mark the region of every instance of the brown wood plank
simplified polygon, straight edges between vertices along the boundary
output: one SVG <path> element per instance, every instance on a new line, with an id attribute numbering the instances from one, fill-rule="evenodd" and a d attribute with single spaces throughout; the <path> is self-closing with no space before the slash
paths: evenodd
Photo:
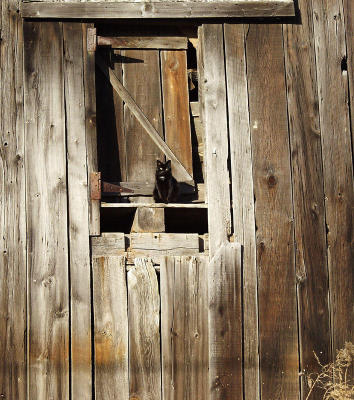
<path id="1" fill-rule="evenodd" d="M 255 197 L 255 205 L 258 276 L 260 347 L 261 398 L 294 399 L 298 397 L 299 388 L 298 367 L 299 369 L 297 323 L 296 292 L 294 257 L 294 240 L 292 195 L 285 81 L 283 42 L 281 25 L 250 25 L 246 42 L 247 67 L 253 163 L 253 174 Z"/>
<path id="2" fill-rule="evenodd" d="M 25 110 L 26 156 L 27 239 L 28 253 L 27 260 L 28 282 L 28 373 L 28 397 L 43 400 L 51 398 L 69 399 L 69 309 L 67 205 L 64 95 L 63 69 L 62 24 L 57 22 L 25 22 L 25 41 Z"/>
<path id="3" fill-rule="evenodd" d="M 352 321 L 354 320 L 353 299 L 354 276 L 352 244 L 353 238 L 353 176 L 352 153 L 348 102 L 349 98 L 348 89 L 348 74 L 342 73 L 341 64 L 346 52 L 345 30 L 343 18 L 343 2 L 338 0 L 328 1 L 321 1 L 313 0 L 315 49 L 316 53 L 322 151 L 327 232 L 328 258 L 333 351 L 335 357 L 335 350 L 344 347 L 345 342 L 354 337 L 354 329 Z"/>
<path id="4" fill-rule="evenodd" d="M 230 196 L 228 161 L 228 134 L 227 113 L 223 37 L 223 29 L 222 24 L 205 24 L 203 27 L 203 33 L 199 40 L 204 60 L 204 66 L 203 75 L 199 81 L 202 87 L 203 95 L 202 99 L 203 119 L 206 140 L 205 145 L 206 172 L 207 178 L 207 192 L 209 216 L 208 220 L 210 239 L 210 251 L 212 256 L 222 243 L 227 241 L 231 231 Z"/>
<path id="5" fill-rule="evenodd" d="M 209 396 L 210 400 L 219 400 L 230 399 L 243 400 L 242 377 L 242 319 L 241 296 L 242 291 L 241 272 L 241 246 L 237 243 L 229 243 L 221 245 L 215 253 L 208 266 L 209 326 Z"/>
<path id="6" fill-rule="evenodd" d="M 79 19 L 84 18 L 98 18 L 102 19 L 127 18 L 195 18 L 218 17 L 259 17 L 294 16 L 294 4 L 292 0 L 265 0 L 256 2 L 253 0 L 237 0 L 232 2 L 181 2 L 122 2 L 112 3 L 114 2 L 61 3 L 50 4 L 42 2 L 34 2 L 22 3 L 21 10 L 21 15 L 25 18 L 58 18 L 62 19 L 73 18 Z"/>
<path id="7" fill-rule="evenodd" d="M 91 240 L 91 248 L 92 256 L 97 257 L 118 255 L 122 255 L 125 250 L 125 244 L 124 233 L 102 233 L 102 236 L 92 237 Z"/>
<path id="8" fill-rule="evenodd" d="M 259 400 L 259 364 L 258 347 L 259 343 L 258 332 L 258 307 L 255 218 L 254 213 L 254 195 L 253 184 L 251 139 L 249 121 L 249 113 L 245 47 L 245 26 L 236 24 L 225 24 L 224 28 L 228 110 L 232 189 L 232 200 L 234 235 L 235 241 L 243 245 L 243 313 L 244 355 L 243 359 L 244 371 L 244 392 L 245 400 Z"/>
<path id="9" fill-rule="evenodd" d="M 110 46 L 113 48 L 128 49 L 165 49 L 176 50 L 187 49 L 188 45 L 187 37 L 160 36 L 143 36 L 139 37 L 135 36 L 125 36 L 115 37 L 97 36 L 97 45 Z"/>
<path id="10" fill-rule="evenodd" d="M 89 235 L 88 186 L 85 121 L 83 74 L 83 38 L 82 23 L 63 23 L 63 32 L 65 61 L 64 66 L 67 149 L 68 195 L 70 257 L 70 287 L 71 325 L 71 392 L 73 398 L 89 400 L 92 395 L 91 352 L 91 330 L 90 257 Z"/>
<path id="11" fill-rule="evenodd" d="M 160 271 L 161 303 L 161 330 L 162 352 L 162 391 L 164 400 L 182 399 L 187 400 L 208 399 L 208 340 L 207 277 L 208 257 L 164 257 L 161 262 Z"/>
<path id="12" fill-rule="evenodd" d="M 167 144 L 186 169 L 189 174 L 193 177 L 192 149 L 189 104 L 188 80 L 187 71 L 187 56 L 186 51 L 161 51 L 161 73 L 165 131 L 165 140 Z M 184 177 L 179 174 L 178 171 L 174 171 L 175 178 L 180 182 Z"/>
<path id="13" fill-rule="evenodd" d="M 347 55 L 341 64 L 342 74 L 348 74 L 349 85 L 350 105 L 350 112 L 353 119 L 354 112 L 354 5 L 352 0 L 343 0 L 343 8 L 344 20 L 346 32 L 346 45 Z M 354 131 L 353 124 L 351 121 L 351 130 L 352 142 L 354 142 Z"/>
<path id="14" fill-rule="evenodd" d="M 300 351 L 301 370 L 306 373 L 320 372 L 320 367 L 313 355 L 313 351 L 320 356 L 322 364 L 329 364 L 331 356 L 330 320 L 329 315 L 327 254 L 322 163 L 321 146 L 321 134 L 319 116 L 313 24 L 313 14 L 312 3 L 305 0 L 300 0 L 299 5 L 301 10 L 302 20 L 302 25 L 287 25 L 283 26 L 290 137 L 295 226 L 296 256 L 296 271 L 299 315 Z M 303 376 L 301 386 L 303 399 L 308 395 L 308 385 Z M 323 390 L 314 390 L 310 397 L 314 399 L 323 399 Z"/>
<path id="15" fill-rule="evenodd" d="M 127 275 L 128 287 L 128 307 L 129 329 L 129 387 L 130 399 L 161 399 L 161 375 L 160 352 L 160 325 L 159 321 L 160 305 L 160 298 L 156 273 L 151 262 L 143 258 L 137 258 L 133 266 L 129 271 Z"/>
<path id="16" fill-rule="evenodd" d="M 2 0 L 0 7 L 0 29 L 1 35 L 0 68 L 0 232 L 0 360 L 0 394 L 5 399 L 27 399 L 26 342 L 26 218 L 25 191 L 24 146 L 23 85 L 23 22 L 16 11 L 20 1 L 14 0 Z"/>
<path id="17" fill-rule="evenodd" d="M 93 301 L 94 315 L 95 389 L 95 394 L 97 399 L 110 399 L 129 400 L 128 359 L 128 324 L 127 301 L 127 288 L 125 264 L 125 257 L 107 256 L 109 257 L 93 257 L 93 285 L 94 297 Z"/>
<path id="18" fill-rule="evenodd" d="M 83 24 L 83 48 L 84 70 L 84 80 L 85 98 L 84 96 L 86 115 L 85 114 L 86 124 L 86 137 L 87 159 L 87 164 L 88 174 L 98 171 L 97 148 L 96 116 L 96 102 L 95 79 L 95 52 L 87 52 L 87 29 L 92 28 L 93 24 Z M 100 235 L 100 200 L 91 200 L 89 203 L 89 219 L 90 235 Z"/>

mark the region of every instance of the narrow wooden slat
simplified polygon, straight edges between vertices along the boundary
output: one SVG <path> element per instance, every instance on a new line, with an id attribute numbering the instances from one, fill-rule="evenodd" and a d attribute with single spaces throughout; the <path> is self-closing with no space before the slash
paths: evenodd
<path id="1" fill-rule="evenodd" d="M 138 207 L 159 208 L 208 208 L 208 205 L 203 203 L 197 204 L 199 203 L 107 203 L 103 202 L 102 204 L 101 202 L 101 207 L 106 208 L 134 208 Z"/>
<path id="2" fill-rule="evenodd" d="M 348 74 L 350 102 L 349 101 L 351 117 L 354 115 L 354 6 L 353 1 L 349 0 L 343 0 L 343 9 L 344 21 L 346 33 L 346 45 L 347 55 L 345 59 L 341 63 L 342 74 Z M 353 124 L 351 124 L 351 130 L 352 142 L 354 142 L 354 131 Z"/>
<path id="3" fill-rule="evenodd" d="M 207 275 L 208 257 L 164 257 L 160 266 L 161 310 L 162 372 L 162 391 L 164 400 L 182 399 L 187 400 L 208 399 L 208 344 Z"/>
<path id="4" fill-rule="evenodd" d="M 143 258 L 139 258 L 135 260 L 135 264 L 129 271 L 127 275 L 128 287 L 128 306 L 129 328 L 129 389 L 130 399 L 161 399 L 161 380 L 159 316 L 160 310 L 160 298 L 156 273 L 151 262 Z"/>
<path id="5" fill-rule="evenodd" d="M 210 251 L 212 256 L 220 245 L 227 240 L 231 232 L 230 197 L 228 162 L 228 136 L 225 74 L 223 40 L 223 29 L 221 24 L 207 24 L 203 26 L 203 34 L 200 40 L 200 44 L 204 60 L 204 72 L 199 82 L 202 86 L 203 96 L 202 100 L 203 104 L 203 121 L 205 132 L 206 141 L 205 156 L 206 160 L 207 192 L 209 215 L 208 221 L 210 238 Z"/>
<path id="6" fill-rule="evenodd" d="M 27 399 L 26 389 L 27 385 L 26 356 L 26 218 L 25 191 L 24 144 L 23 85 L 23 28 L 22 21 L 16 12 L 20 2 L 16 0 L 3 0 L 0 6 L 0 24 L 1 40 L 0 63 L 0 233 L 0 380 L 0 393 L 4 399 Z"/>
<path id="7" fill-rule="evenodd" d="M 319 119 L 315 54 L 313 25 L 312 4 L 305 0 L 300 0 L 299 4 L 302 14 L 302 25 L 283 25 L 284 42 L 290 136 L 290 149 L 292 169 L 292 180 L 294 203 L 296 254 L 296 271 L 299 315 L 300 351 L 301 370 L 307 373 L 318 373 L 321 369 L 312 353 L 319 355 L 323 364 L 329 363 L 331 355 L 330 323 L 328 297 L 328 278 L 326 236 L 322 164 L 321 149 L 321 135 Z M 307 396 L 308 389 L 307 380 L 303 378 L 301 387 L 303 399 Z M 319 400 L 323 398 L 323 391 L 314 389 L 310 397 Z"/>
<path id="8" fill-rule="evenodd" d="M 36 2 L 22 3 L 21 10 L 21 15 L 25 18 L 56 18 L 61 19 L 74 18 L 78 19 L 85 18 L 103 19 L 126 18 L 194 18 L 217 17 L 259 17 L 294 16 L 294 4 L 292 0 L 265 0 L 261 1 L 247 0 L 237 0 L 232 2 L 186 2 L 119 2 L 115 3 L 111 2 L 61 3 L 50 4 L 41 2 Z"/>
<path id="9" fill-rule="evenodd" d="M 270 399 L 276 398 L 280 400 L 297 398 L 299 393 L 297 315 L 294 252 L 293 209 L 292 198 L 286 95 L 285 84 L 284 57 L 281 25 L 250 25 L 246 42 L 247 67 L 253 164 L 253 176 L 255 196 L 255 205 L 258 276 L 260 347 L 260 356 L 261 398 Z"/>
<path id="10" fill-rule="evenodd" d="M 83 81 L 83 38 L 82 23 L 63 23 L 63 31 L 65 62 L 64 67 L 67 146 L 68 194 L 70 257 L 70 287 L 71 325 L 71 391 L 73 398 L 89 400 L 92 395 L 91 356 L 91 306 L 90 283 L 89 217 L 87 189 L 88 185 L 87 165 L 86 152 L 84 90 Z"/>
<path id="11" fill-rule="evenodd" d="M 64 99 L 62 31 L 62 23 L 54 22 L 47 23 L 25 22 L 25 41 L 25 85 L 26 157 L 27 239 L 28 253 L 27 257 L 28 279 L 28 351 L 29 385 L 28 392 L 29 398 L 44 400 L 51 398 L 69 399 L 69 302 L 68 267 L 66 161 Z"/>
<path id="12" fill-rule="evenodd" d="M 152 36 L 151 37 L 145 36 L 141 37 L 129 36 L 111 37 L 97 36 L 97 44 L 103 46 L 110 46 L 113 48 L 129 49 L 127 48 L 136 49 L 162 49 L 179 50 L 183 49 L 186 50 L 188 46 L 188 41 L 186 37 L 182 37 Z"/>
<path id="13" fill-rule="evenodd" d="M 93 24 L 83 24 L 83 49 L 84 71 L 84 82 L 85 96 L 84 96 L 86 115 L 85 114 L 86 124 L 86 137 L 87 159 L 87 168 L 89 173 L 98 171 L 97 148 L 96 116 L 96 102 L 95 79 L 95 53 L 87 51 L 87 29 L 93 26 Z M 90 235 L 100 235 L 100 204 L 99 200 L 90 200 L 89 205 L 89 221 Z"/>
<path id="14" fill-rule="evenodd" d="M 131 251 L 156 251 L 168 253 L 171 251 L 175 254 L 175 250 L 180 249 L 181 253 L 186 255 L 195 254 L 196 250 L 199 249 L 199 245 L 198 234 L 159 233 L 131 233 L 130 238 L 130 247 Z"/>
<path id="15" fill-rule="evenodd" d="M 107 256 L 121 255 L 125 250 L 125 244 L 124 233 L 102 233 L 102 236 L 92 237 L 91 240 L 91 248 L 92 256 L 98 257 Z"/>
<path id="16" fill-rule="evenodd" d="M 223 244 L 215 253 L 209 264 L 208 269 L 209 317 L 209 396 L 210 400 L 219 400 L 230 399 L 243 400 L 242 379 L 242 326 L 241 291 L 242 286 L 241 277 L 241 246 L 237 243 L 230 243 L 228 244 Z"/>
<path id="17" fill-rule="evenodd" d="M 248 92 L 247 85 L 245 48 L 245 29 L 244 25 L 226 24 L 224 28 L 227 89 L 228 105 L 229 132 L 231 163 L 233 221 L 235 241 L 243 245 L 243 302 L 244 356 L 243 360 L 244 370 L 244 392 L 245 400 L 259 400 L 259 364 L 258 347 L 259 343 L 258 332 L 258 306 L 257 283 L 256 246 L 255 217 L 254 212 L 254 192 L 253 187 L 251 142 L 249 120 Z"/>
<path id="18" fill-rule="evenodd" d="M 346 52 L 345 30 L 343 18 L 343 4 L 340 0 L 326 1 L 313 0 L 314 24 L 314 36 L 315 42 L 321 134 L 327 233 L 331 317 L 332 329 L 333 354 L 354 336 L 354 329 L 353 324 L 354 314 L 352 297 L 354 276 L 352 244 L 353 236 L 353 173 L 349 110 L 348 74 L 341 72 L 341 64 Z"/>
<path id="19" fill-rule="evenodd" d="M 193 177 L 192 150 L 189 104 L 188 82 L 187 69 L 187 55 L 185 51 L 161 51 L 161 73 L 165 130 L 165 140 L 167 144 L 185 168 L 191 177 Z M 175 177 L 178 181 L 183 180 L 184 176 L 179 173 L 179 171 L 175 171 Z"/>
<path id="20" fill-rule="evenodd" d="M 127 288 L 125 264 L 125 257 L 107 256 L 109 257 L 93 257 L 93 287 L 94 297 L 93 301 L 94 317 L 95 387 L 95 393 L 96 399 L 110 399 L 129 400 L 128 360 L 128 324 L 127 301 Z"/>

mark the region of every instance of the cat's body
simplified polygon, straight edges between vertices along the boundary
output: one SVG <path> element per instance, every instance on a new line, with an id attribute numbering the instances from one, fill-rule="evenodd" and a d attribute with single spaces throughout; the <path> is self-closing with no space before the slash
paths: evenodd
<path id="1" fill-rule="evenodd" d="M 179 191 L 178 184 L 176 180 L 172 175 L 171 166 L 171 162 L 170 160 L 165 163 L 163 163 L 157 160 L 157 165 L 155 177 L 156 177 L 155 183 L 155 187 L 153 192 L 153 196 L 156 203 L 167 203 L 176 202 L 178 198 Z"/>

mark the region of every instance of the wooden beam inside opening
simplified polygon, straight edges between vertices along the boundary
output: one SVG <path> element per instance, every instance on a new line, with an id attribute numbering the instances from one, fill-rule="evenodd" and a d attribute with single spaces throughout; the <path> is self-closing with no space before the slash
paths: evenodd
<path id="1" fill-rule="evenodd" d="M 154 49 L 177 50 L 186 50 L 188 46 L 188 41 L 186 37 L 148 36 L 139 37 L 131 36 L 109 37 L 97 36 L 97 46 L 110 46 L 116 49 Z"/>

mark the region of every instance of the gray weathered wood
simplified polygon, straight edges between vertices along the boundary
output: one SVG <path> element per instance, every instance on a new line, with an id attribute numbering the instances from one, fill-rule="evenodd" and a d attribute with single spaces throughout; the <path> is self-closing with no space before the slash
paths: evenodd
<path id="1" fill-rule="evenodd" d="M 28 385 L 29 398 L 44 400 L 52 398 L 69 399 L 69 302 L 68 263 L 67 192 L 64 95 L 63 68 L 63 47 L 62 24 L 57 22 L 26 22 L 24 26 L 25 48 L 24 56 L 25 80 L 25 103 L 26 165 L 27 233 L 28 313 Z"/>
<path id="2" fill-rule="evenodd" d="M 224 57 L 223 38 L 223 28 L 221 24 L 207 24 L 203 26 L 203 34 L 199 42 L 202 47 L 202 51 L 204 59 L 204 71 L 203 76 L 200 80 L 200 85 L 202 85 L 203 96 L 202 100 L 203 104 L 203 121 L 205 132 L 206 141 L 205 156 L 206 160 L 207 188 L 207 192 L 209 216 L 208 220 L 210 239 L 210 251 L 212 256 L 221 244 L 227 241 L 231 231 L 230 196 L 228 161 L 228 132 Z"/>
<path id="3" fill-rule="evenodd" d="M 98 18 L 102 19 L 127 18 L 195 18 L 218 17 L 259 17 L 294 16 L 294 4 L 292 0 L 265 0 L 261 1 L 247 0 L 237 0 L 233 2 L 226 1 L 220 2 L 200 2 L 196 1 L 176 2 L 114 2 L 54 3 L 34 2 L 22 3 L 21 13 L 24 18 L 57 18 L 61 19 L 74 18 Z"/>
<path id="4" fill-rule="evenodd" d="M 127 288 L 125 264 L 125 257 L 107 256 L 109 257 L 93 257 L 93 288 L 94 328 L 95 380 L 95 391 L 96 399 L 110 399 L 129 400 L 128 355 L 128 324 L 127 301 Z"/>
<path id="5" fill-rule="evenodd" d="M 129 108 L 130 112 L 135 116 L 146 132 L 159 149 L 165 154 L 167 158 L 171 160 L 173 166 L 180 174 L 183 179 L 187 181 L 192 181 L 192 178 L 178 159 L 160 136 L 158 132 L 141 109 L 137 104 L 128 91 L 119 80 L 112 69 L 105 65 L 101 58 L 97 54 L 96 61 L 101 70 L 107 77 L 110 81 L 113 87 L 118 93 Z M 129 180 L 132 177 L 128 176 Z"/>
<path id="6" fill-rule="evenodd" d="M 122 255 L 125 250 L 125 240 L 124 233 L 102 233 L 102 236 L 92 237 L 91 240 L 91 247 L 92 255 L 96 257 L 107 256 L 113 256 Z"/>
<path id="7" fill-rule="evenodd" d="M 242 292 L 241 269 L 241 246 L 237 243 L 222 244 L 215 253 L 208 266 L 209 326 L 209 396 L 210 400 L 217 400 L 232 399 L 243 400 L 242 377 L 242 311 L 241 300 Z"/>
<path id="8" fill-rule="evenodd" d="M 97 45 L 106 46 L 110 46 L 113 48 L 128 49 L 126 48 L 135 49 L 163 49 L 176 50 L 187 49 L 188 45 L 187 37 L 159 36 L 143 36 L 139 37 L 133 36 L 125 36 L 113 37 L 97 36 Z"/>
<path id="9" fill-rule="evenodd" d="M 136 210 L 131 231 L 136 233 L 151 232 L 165 232 L 165 226 L 164 209 L 162 208 L 138 207 Z"/>
<path id="10" fill-rule="evenodd" d="M 162 386 L 163 400 L 183 400 L 208 399 L 208 315 L 207 300 L 208 294 L 207 279 L 208 257 L 163 257 L 161 261 L 160 272 L 161 312 Z"/>
<path id="11" fill-rule="evenodd" d="M 161 399 L 161 375 L 160 352 L 160 324 L 159 320 L 160 308 L 160 300 L 158 284 L 156 273 L 151 262 L 144 258 L 137 258 L 133 267 L 127 273 L 128 291 L 129 342 L 129 389 L 130 399 L 152 399 L 157 400 Z"/>
<path id="12" fill-rule="evenodd" d="M 139 207 L 160 208 L 207 208 L 208 206 L 207 204 L 201 203 L 108 203 L 102 202 L 100 207 L 107 208 L 134 208 Z"/>
<path id="13" fill-rule="evenodd" d="M 23 22 L 16 11 L 19 5 L 19 0 L 2 0 L 0 6 L 0 30 L 1 34 L 0 69 L 0 239 L 0 392 L 4 399 L 27 399 L 26 391 L 27 383 L 26 356 L 26 227 L 24 144 L 23 87 Z"/>
<path id="14" fill-rule="evenodd" d="M 228 97 L 228 111 L 231 166 L 233 223 L 235 241 L 240 243 L 243 247 L 243 312 L 244 356 L 243 360 L 244 370 L 244 395 L 246 400 L 259 400 L 259 364 L 258 347 L 259 343 L 258 332 L 258 305 L 257 282 L 256 246 L 254 207 L 254 197 L 252 167 L 252 158 L 247 84 L 245 46 L 245 34 L 243 25 L 226 24 L 224 28 L 227 89 Z"/>

